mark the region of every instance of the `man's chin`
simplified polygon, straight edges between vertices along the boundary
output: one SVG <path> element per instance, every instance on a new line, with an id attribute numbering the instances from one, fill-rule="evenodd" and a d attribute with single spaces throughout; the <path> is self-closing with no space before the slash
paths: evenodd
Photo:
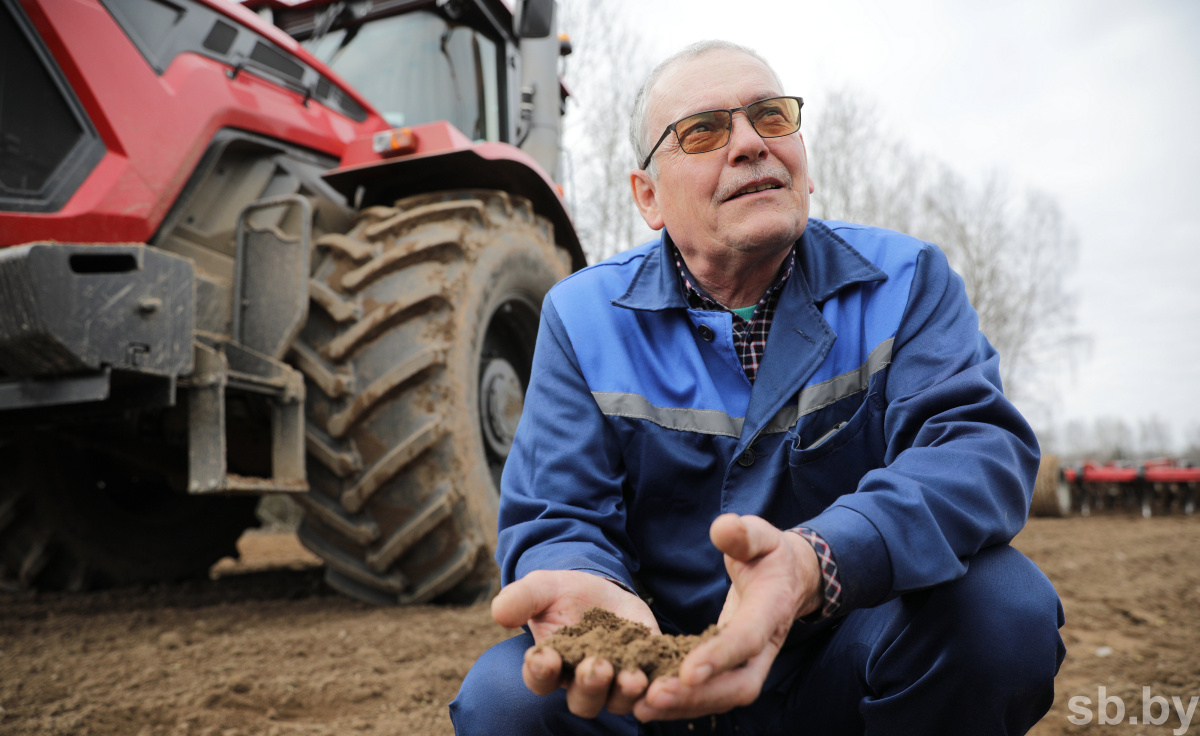
<path id="1" fill-rule="evenodd" d="M 789 247 L 800 238 L 806 228 L 806 221 L 796 222 L 790 219 L 774 218 L 756 218 L 731 233 L 727 241 L 733 248 L 744 252 L 763 251 L 770 251 Z"/>

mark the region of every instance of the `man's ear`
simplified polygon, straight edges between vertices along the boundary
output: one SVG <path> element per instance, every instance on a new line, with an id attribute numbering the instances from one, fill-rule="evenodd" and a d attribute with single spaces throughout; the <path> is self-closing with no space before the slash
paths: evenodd
<path id="1" fill-rule="evenodd" d="M 815 184 L 808 167 L 806 145 L 802 134 L 798 133 L 797 134 L 801 142 L 802 152 L 804 156 L 805 169 L 807 181 L 808 191 L 811 196 L 815 191 Z"/>
<path id="2" fill-rule="evenodd" d="M 658 205 L 656 193 L 656 182 L 649 176 L 645 170 L 635 169 L 630 172 L 630 182 L 634 201 L 648 227 L 654 230 L 659 230 L 665 225 Z"/>

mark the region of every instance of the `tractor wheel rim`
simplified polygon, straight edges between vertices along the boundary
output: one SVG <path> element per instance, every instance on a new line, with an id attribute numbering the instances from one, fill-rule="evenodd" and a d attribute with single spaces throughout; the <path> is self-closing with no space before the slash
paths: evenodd
<path id="1" fill-rule="evenodd" d="M 520 378 L 511 364 L 503 358 L 494 358 L 489 361 L 484 370 L 480 387 L 480 410 L 483 433 L 489 448 L 500 460 L 506 459 L 509 454 L 522 411 L 524 394 Z"/>

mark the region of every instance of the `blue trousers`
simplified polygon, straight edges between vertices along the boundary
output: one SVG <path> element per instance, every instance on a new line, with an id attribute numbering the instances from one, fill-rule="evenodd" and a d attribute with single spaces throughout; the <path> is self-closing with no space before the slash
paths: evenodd
<path id="1" fill-rule="evenodd" d="M 582 719 L 568 712 L 563 689 L 547 697 L 536 696 L 524 686 L 520 673 L 524 651 L 534 643 L 527 633 L 496 645 L 477 660 L 449 708 L 457 735 L 494 734 L 629 734 L 728 734 L 915 735 L 978 736 L 1024 734 L 1048 711 L 1053 699 L 1053 680 L 1066 652 L 1058 631 L 1064 621 L 1061 604 L 1051 584 L 1032 562 L 1008 545 L 987 548 L 971 560 L 965 577 L 930 589 L 904 595 L 873 608 L 853 611 L 827 630 L 780 651 L 758 701 L 725 714 L 695 720 L 641 724 L 630 716 L 615 716 L 604 711 L 597 719 Z"/>

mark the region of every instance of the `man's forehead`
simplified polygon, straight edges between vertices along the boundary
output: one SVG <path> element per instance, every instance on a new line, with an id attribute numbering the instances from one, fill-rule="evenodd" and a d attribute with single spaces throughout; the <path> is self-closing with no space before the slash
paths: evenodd
<path id="1" fill-rule="evenodd" d="M 679 62 L 659 78 L 652 91 L 650 102 L 658 116 L 673 116 L 671 120 L 699 111 L 745 105 L 758 100 L 782 94 L 779 83 L 773 72 L 755 57 L 738 51 L 720 49 L 707 52 L 695 58 Z"/>

